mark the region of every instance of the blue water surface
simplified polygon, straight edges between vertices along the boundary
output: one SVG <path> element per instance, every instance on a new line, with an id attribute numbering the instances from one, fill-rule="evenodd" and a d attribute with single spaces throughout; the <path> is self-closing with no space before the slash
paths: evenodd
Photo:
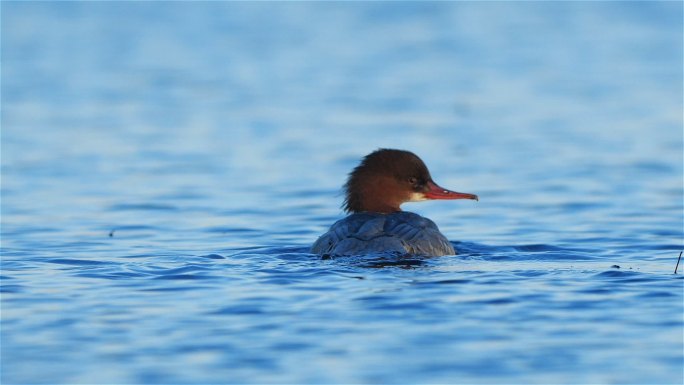
<path id="1" fill-rule="evenodd" d="M 2 384 L 271 383 L 543 383 L 680 384 L 684 382 L 684 264 L 673 274 L 683 243 L 682 2 L 283 2 L 2 2 L 2 269 L 1 379 Z M 399 258 L 389 255 L 325 258 L 307 253 L 309 246 L 342 214 L 340 186 L 361 157 L 379 147 L 410 149 L 423 158 L 440 186 L 480 195 L 480 201 L 422 202 L 403 206 L 435 221 L 460 254 L 438 258 Z"/>

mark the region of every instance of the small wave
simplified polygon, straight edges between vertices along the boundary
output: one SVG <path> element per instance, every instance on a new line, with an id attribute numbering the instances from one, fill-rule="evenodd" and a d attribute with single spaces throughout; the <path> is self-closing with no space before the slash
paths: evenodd
<path id="1" fill-rule="evenodd" d="M 388 267 L 411 268 L 422 266 L 426 264 L 429 259 L 434 257 L 425 257 L 413 256 L 396 253 L 379 254 L 375 254 L 352 256 L 340 256 L 330 255 L 318 256 L 322 260 L 333 260 L 344 265 L 365 268 L 383 268 Z"/>
<path id="2" fill-rule="evenodd" d="M 457 285 L 470 283 L 473 281 L 469 279 L 447 279 L 445 280 L 435 280 L 421 281 L 415 282 L 415 284 L 420 285 Z"/>
<path id="3" fill-rule="evenodd" d="M 0 293 L 18 293 L 23 291 L 24 287 L 24 286 L 21 285 L 12 284 L 8 285 L 0 285 Z"/>
<path id="4" fill-rule="evenodd" d="M 59 264 L 69 265 L 82 266 L 107 265 L 111 265 L 115 263 L 107 261 L 89 260 L 77 259 L 57 258 L 54 259 L 50 259 L 45 262 Z"/>
<path id="5" fill-rule="evenodd" d="M 224 259 L 226 258 L 222 256 L 217 254 L 209 254 L 207 255 L 202 255 L 198 256 L 198 258 L 215 259 L 213 260 Z"/>
<path id="6" fill-rule="evenodd" d="M 514 246 L 514 249 L 518 251 L 529 252 L 536 252 L 557 251 L 568 251 L 565 249 L 551 245 L 541 244 L 531 244 L 529 245 Z"/>
<path id="7" fill-rule="evenodd" d="M 203 275 L 185 274 L 172 274 L 168 275 L 163 275 L 155 277 L 154 279 L 161 280 L 200 280 L 213 279 L 217 277 L 215 277 Z"/>
<path id="8" fill-rule="evenodd" d="M 411 268 L 424 265 L 426 261 L 419 259 L 402 259 L 398 260 L 385 260 L 371 261 L 366 263 L 361 267 L 374 268 L 394 267 L 407 268 Z"/>
<path id="9" fill-rule="evenodd" d="M 595 277 L 601 279 L 609 279 L 624 283 L 645 282 L 649 282 L 658 281 L 659 277 L 655 275 L 643 273 L 635 271 L 610 270 L 595 274 L 594 278 Z"/>
<path id="10" fill-rule="evenodd" d="M 609 270 L 607 271 L 601 272 L 596 274 L 595 276 L 599 278 L 619 278 L 632 277 L 640 275 L 642 273 L 631 271 Z"/>
<path id="11" fill-rule="evenodd" d="M 138 204 L 117 204 L 109 206 L 109 210 L 114 211 L 174 211 L 179 209 L 173 205 L 154 203 L 140 203 Z"/>
<path id="12" fill-rule="evenodd" d="M 80 273 L 74 274 L 74 276 L 84 278 L 108 279 L 111 280 L 131 280 L 129 279 L 144 277 L 145 275 L 136 273 L 126 272 L 109 273 L 107 272 L 89 272 L 87 273 Z"/>
<path id="13" fill-rule="evenodd" d="M 651 291 L 653 292 L 644 293 L 639 295 L 638 297 L 641 298 L 661 298 L 674 297 L 678 297 L 678 295 L 674 293 L 665 291 Z"/>
<path id="14" fill-rule="evenodd" d="M 472 304 L 489 305 L 503 305 L 512 304 L 518 302 L 517 300 L 511 297 L 500 297 L 496 298 L 493 298 L 481 300 L 471 301 L 470 303 Z"/>
<path id="15" fill-rule="evenodd" d="M 261 230 L 243 227 L 211 227 L 206 229 L 203 231 L 210 233 L 227 234 L 240 233 L 244 234 L 249 233 L 257 233 L 261 231 Z"/>
<path id="16" fill-rule="evenodd" d="M 236 305 L 232 306 L 227 306 L 209 313 L 207 314 L 214 315 L 254 315 L 263 314 L 264 310 L 260 306 L 250 305 Z"/>

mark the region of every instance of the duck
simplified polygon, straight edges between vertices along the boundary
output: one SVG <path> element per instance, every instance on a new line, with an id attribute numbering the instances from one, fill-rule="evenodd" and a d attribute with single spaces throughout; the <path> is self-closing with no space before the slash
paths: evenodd
<path id="1" fill-rule="evenodd" d="M 345 197 L 341 208 L 349 215 L 334 223 L 327 232 L 320 236 L 311 247 L 310 253 L 327 256 L 338 255 L 343 256 L 387 253 L 403 255 L 432 256 L 456 255 L 455 249 L 433 221 L 418 214 L 401 210 L 401 205 L 406 202 L 416 202 L 430 200 L 452 200 L 465 199 L 479 201 L 478 195 L 456 192 L 444 188 L 435 183 L 426 165 L 416 154 L 405 150 L 381 148 L 365 156 L 361 161 L 349 174 L 344 187 Z"/>

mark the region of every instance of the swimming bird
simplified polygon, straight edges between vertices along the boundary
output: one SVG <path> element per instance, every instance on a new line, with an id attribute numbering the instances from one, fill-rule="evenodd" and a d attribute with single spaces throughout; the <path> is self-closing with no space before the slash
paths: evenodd
<path id="1" fill-rule="evenodd" d="M 359 255 L 380 252 L 433 256 L 452 255 L 456 254 L 454 248 L 433 221 L 414 213 L 402 211 L 400 207 L 403 203 L 430 200 L 472 199 L 478 200 L 477 195 L 451 191 L 441 187 L 434 182 L 427 167 L 421 159 L 412 152 L 394 149 L 379 149 L 364 157 L 358 166 L 351 171 L 344 186 L 345 194 L 343 209 L 351 215 L 334 223 L 326 233 L 319 237 L 310 250 L 312 254 L 349 255 Z"/>

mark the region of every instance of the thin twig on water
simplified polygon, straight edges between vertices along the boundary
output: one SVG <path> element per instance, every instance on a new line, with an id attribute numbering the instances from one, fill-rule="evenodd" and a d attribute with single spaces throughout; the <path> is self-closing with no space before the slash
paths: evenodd
<path id="1" fill-rule="evenodd" d="M 680 251 L 680 252 L 677 263 L 675 269 L 674 274 L 677 274 L 677 270 L 682 256 L 682 251 Z"/>

